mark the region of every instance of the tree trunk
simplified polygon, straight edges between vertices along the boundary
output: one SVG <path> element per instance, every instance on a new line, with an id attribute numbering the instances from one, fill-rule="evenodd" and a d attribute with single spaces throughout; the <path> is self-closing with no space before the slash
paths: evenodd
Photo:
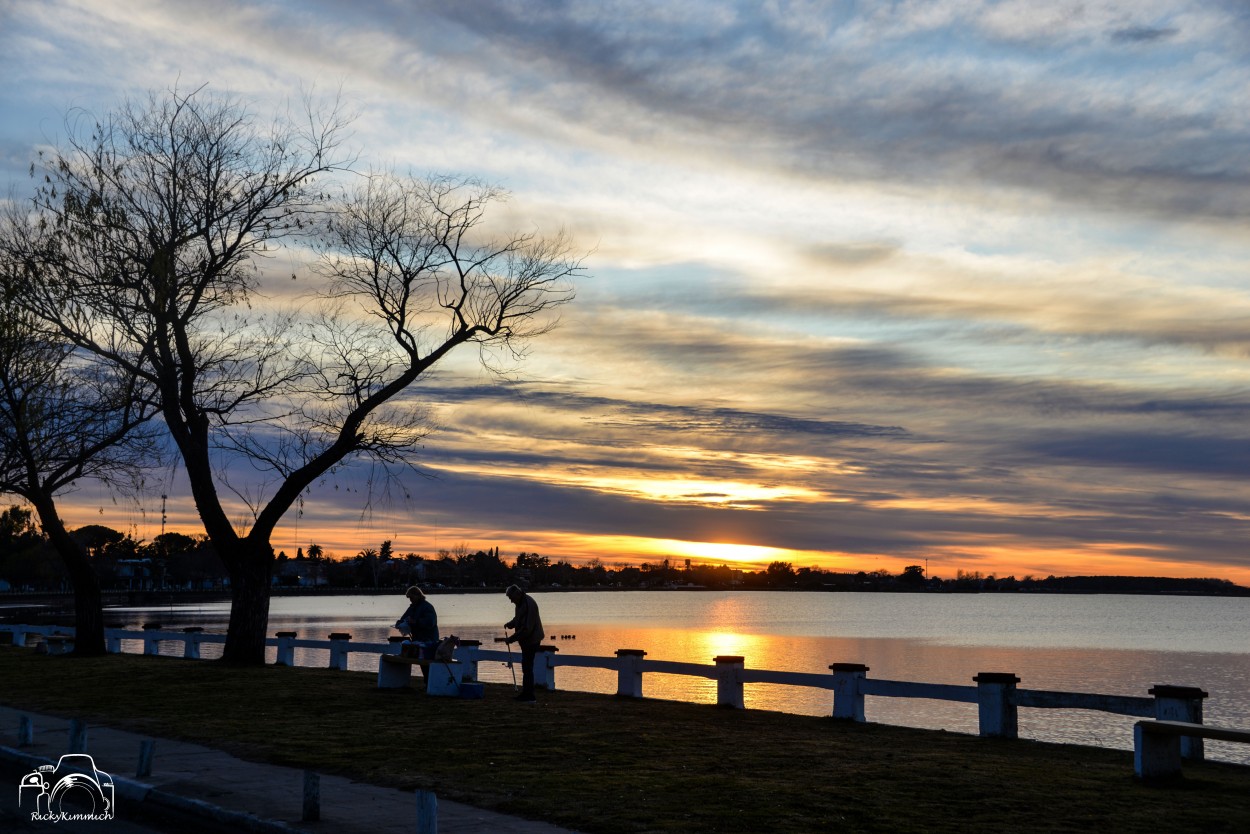
<path id="1" fill-rule="evenodd" d="M 265 663 L 265 644 L 268 622 L 274 554 L 268 542 L 258 544 L 242 538 L 235 543 L 235 552 L 226 562 L 230 576 L 232 596 L 230 618 L 222 660 L 230 665 L 257 666 Z"/>
<path id="2" fill-rule="evenodd" d="M 94 569 L 86 561 L 85 554 L 80 554 L 77 558 L 83 562 L 82 571 L 70 570 L 74 590 L 75 606 L 75 634 L 73 654 L 80 656 L 100 656 L 106 653 L 105 631 L 101 587 Z M 66 557 L 67 567 L 70 560 Z"/>
<path id="3" fill-rule="evenodd" d="M 81 656 L 98 656 L 106 653 L 105 641 L 102 596 L 99 580 L 85 550 L 70 536 L 56 510 L 55 503 L 50 495 L 36 497 L 32 502 L 39 517 L 42 529 L 65 564 L 74 590 L 75 606 L 75 625 L 74 654 Z"/>

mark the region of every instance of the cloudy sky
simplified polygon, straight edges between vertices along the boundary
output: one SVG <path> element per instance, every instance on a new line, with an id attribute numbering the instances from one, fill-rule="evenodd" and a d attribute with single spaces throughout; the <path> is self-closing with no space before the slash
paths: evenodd
<path id="1" fill-rule="evenodd" d="M 443 427 L 421 451 L 422 476 L 370 501 L 361 466 L 320 483 L 274 541 L 289 552 L 314 541 L 343 556 L 390 538 L 401 553 L 466 545 L 617 564 L 669 557 L 894 571 L 927 558 L 932 573 L 1214 575 L 1250 585 L 1250 8 L 1242 2 L 918 0 L 914 2 L 551 2 L 0 0 L 0 180 L 21 191 L 35 149 L 60 137 L 70 107 L 102 112 L 148 90 L 207 83 L 268 112 L 307 90 L 340 92 L 357 115 L 353 140 L 371 164 L 479 176 L 511 191 L 508 215 L 521 229 L 567 230 L 588 255 L 576 302 L 505 379 L 458 361 L 422 389 Z M 195 519 L 175 475 L 159 473 L 137 506 L 88 485 L 70 499 L 73 523 L 107 520 L 144 538 L 160 533 L 160 492 L 170 494 L 168 526 L 194 532 Z"/>

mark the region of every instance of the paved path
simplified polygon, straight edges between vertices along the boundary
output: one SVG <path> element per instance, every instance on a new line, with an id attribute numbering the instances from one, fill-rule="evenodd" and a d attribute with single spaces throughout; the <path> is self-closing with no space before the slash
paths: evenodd
<path id="1" fill-rule="evenodd" d="M 321 821 L 301 823 L 304 770 L 245 761 L 216 749 L 186 742 L 156 738 L 151 777 L 135 778 L 141 742 L 154 737 L 104 727 L 88 726 L 86 750 L 98 769 L 112 775 L 116 783 L 118 817 L 127 818 L 126 804 L 143 803 L 149 814 L 166 810 L 174 816 L 190 816 L 228 829 L 278 834 L 295 831 L 376 834 L 416 831 L 419 803 L 415 793 L 371 785 L 336 776 L 320 775 Z M 70 721 L 0 706 L 0 758 L 6 772 L 15 772 L 32 763 L 28 756 L 57 762 L 68 750 Z M 437 803 L 438 834 L 573 834 L 566 829 L 439 799 Z M 19 747 L 18 727 L 22 715 L 32 718 L 34 729 L 33 745 Z M 17 790 L 16 780 L 11 786 L 0 785 L 0 791 Z"/>

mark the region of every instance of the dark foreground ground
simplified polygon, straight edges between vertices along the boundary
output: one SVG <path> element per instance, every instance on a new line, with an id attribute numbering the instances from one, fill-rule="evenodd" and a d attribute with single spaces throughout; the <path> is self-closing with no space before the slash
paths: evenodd
<path id="1" fill-rule="evenodd" d="M 1132 753 L 1025 741 L 992 740 L 947 733 L 790 715 L 570 692 L 543 693 L 537 706 L 514 703 L 511 686 L 487 685 L 484 701 L 429 698 L 418 691 L 378 692 L 372 674 L 282 667 L 236 669 L 213 662 L 117 655 L 91 659 L 39 656 L 28 650 L 0 646 L 0 703 L 227 749 L 240 757 L 299 767 L 407 789 L 431 789 L 443 797 L 589 832 L 809 832 L 836 829 L 854 832 L 1156 832 L 1250 832 L 1250 768 L 1209 763 L 1187 766 L 1184 781 L 1167 787 L 1141 785 L 1132 778 Z M 13 746 L 17 727 L 0 729 L 0 744 Z"/>

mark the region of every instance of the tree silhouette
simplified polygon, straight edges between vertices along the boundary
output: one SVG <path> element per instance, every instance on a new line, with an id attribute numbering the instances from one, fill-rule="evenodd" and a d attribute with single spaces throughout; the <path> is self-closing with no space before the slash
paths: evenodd
<path id="1" fill-rule="evenodd" d="M 136 485 L 141 465 L 155 456 L 154 434 L 145 426 L 153 415 L 150 386 L 129 371 L 81 354 L 61 334 L 23 308 L 19 301 L 25 286 L 57 280 L 53 265 L 41 256 L 42 232 L 18 214 L 10 213 L 0 220 L 0 492 L 20 496 L 32 505 L 45 535 L 64 563 L 75 594 L 75 654 L 96 656 L 105 652 L 101 585 L 84 546 L 68 533 L 57 507 L 57 498 L 82 478 L 95 478 L 123 487 Z"/>
<path id="2" fill-rule="evenodd" d="M 791 562 L 773 561 L 767 567 L 765 573 L 766 580 L 768 585 L 786 587 L 793 584 L 796 574 Z"/>
<path id="3" fill-rule="evenodd" d="M 53 580 L 54 576 L 60 572 L 48 553 L 49 547 L 46 537 L 37 530 L 33 521 L 33 511 L 25 507 L 13 505 L 0 512 L 0 576 L 19 588 L 25 585 L 36 587 Z"/>
<path id="4" fill-rule="evenodd" d="M 356 557 L 361 563 L 367 573 L 365 578 L 369 586 L 376 588 L 379 584 L 379 551 L 370 547 L 359 552 Z"/>
<path id="5" fill-rule="evenodd" d="M 355 164 L 341 144 L 347 122 L 339 112 L 306 106 L 300 120 L 280 119 L 266 126 L 235 99 L 200 90 L 151 95 L 142 105 L 127 104 L 100 120 L 68 120 L 66 145 L 42 160 L 36 208 L 53 233 L 59 280 L 24 288 L 30 307 L 73 344 L 147 381 L 156 389 L 162 420 L 179 452 L 204 529 L 230 574 L 233 603 L 223 658 L 232 663 L 262 664 L 274 557 L 270 539 L 280 519 L 307 488 L 348 458 L 367 457 L 386 465 L 406 463 L 430 429 L 423 412 L 400 396 L 434 366 L 462 344 L 523 354 L 523 340 L 552 326 L 544 312 L 572 298 L 568 281 L 581 270 L 562 240 L 519 234 L 491 240 L 480 231 L 486 207 L 503 195 L 473 182 L 371 175 L 341 197 L 318 179 Z M 316 314 L 263 312 L 261 260 L 294 239 L 315 235 L 321 262 L 315 293 L 322 303 Z M 242 456 L 260 476 L 246 484 L 232 480 L 229 463 Z M 236 529 L 224 490 L 250 508 L 249 526 Z"/>

